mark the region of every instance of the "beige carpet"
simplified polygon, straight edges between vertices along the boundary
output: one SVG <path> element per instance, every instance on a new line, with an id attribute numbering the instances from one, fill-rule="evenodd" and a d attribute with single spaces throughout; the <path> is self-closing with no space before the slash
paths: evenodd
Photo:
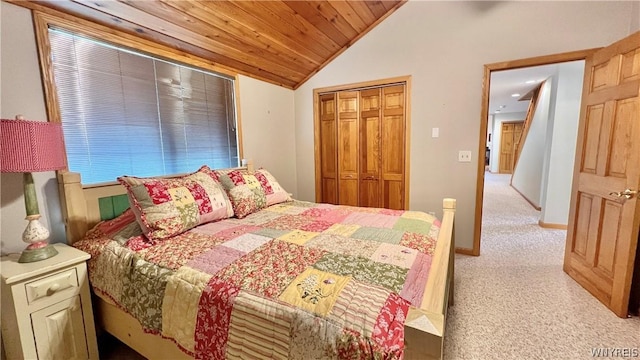
<path id="1" fill-rule="evenodd" d="M 562 271 L 566 231 L 545 229 L 537 225 L 539 213 L 508 185 L 510 176 L 487 173 L 485 183 L 481 257 L 456 256 L 455 305 L 449 311 L 445 349 L 445 359 L 592 359 L 592 348 L 632 348 L 631 354 L 640 352 L 640 318 L 620 319 Z"/>

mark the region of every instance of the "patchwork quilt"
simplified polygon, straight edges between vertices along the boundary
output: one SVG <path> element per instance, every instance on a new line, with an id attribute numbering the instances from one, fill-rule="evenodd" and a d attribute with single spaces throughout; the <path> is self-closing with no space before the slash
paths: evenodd
<path id="1" fill-rule="evenodd" d="M 433 216 L 420 212 L 341 206 L 293 201 L 271 206 L 241 219 L 231 218 L 198 226 L 185 233 L 163 240 L 150 240 L 143 236 L 130 209 L 114 220 L 98 224 L 83 240 L 73 245 L 93 255 L 89 263 L 90 282 L 95 291 L 111 300 L 138 320 L 146 331 L 171 339 L 185 352 L 199 359 L 252 358 L 287 359 L 359 359 L 363 358 L 392 359 L 403 358 L 404 320 L 409 306 L 421 304 L 440 224 Z"/>

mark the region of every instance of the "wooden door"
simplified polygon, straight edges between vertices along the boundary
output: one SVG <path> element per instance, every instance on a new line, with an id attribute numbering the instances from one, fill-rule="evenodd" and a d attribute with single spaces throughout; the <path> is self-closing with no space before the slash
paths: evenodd
<path id="1" fill-rule="evenodd" d="M 574 279 L 620 317 L 626 317 L 640 224 L 640 202 L 635 194 L 628 199 L 616 194 L 628 189 L 637 191 L 640 185 L 640 31 L 624 39 L 598 51 L 586 59 L 585 72 L 570 211 L 564 263 L 564 270 Z"/>
<path id="2" fill-rule="evenodd" d="M 381 164 L 380 138 L 381 118 L 381 88 L 376 89 L 362 90 L 360 93 L 360 188 L 359 206 L 370 207 L 382 207 L 380 174 Z"/>
<path id="3" fill-rule="evenodd" d="M 522 140 L 522 135 L 524 127 L 524 121 L 520 122 L 514 123 L 513 144 L 514 144 L 513 153 L 513 159 L 512 174 L 515 169 L 519 156 L 520 143 L 523 139 Z"/>
<path id="4" fill-rule="evenodd" d="M 381 154 L 382 200 L 382 204 L 384 208 L 393 209 L 404 209 L 405 203 L 404 194 L 405 134 L 405 117 L 406 113 L 405 106 L 405 85 L 397 85 L 382 88 L 382 110 L 381 143 L 380 149 Z"/>
<path id="5" fill-rule="evenodd" d="M 500 148 L 499 167 L 499 173 L 504 173 L 508 174 L 512 173 L 513 157 L 513 151 L 514 145 L 513 141 L 514 125 L 513 123 L 502 123 L 501 132 Z"/>
<path id="6" fill-rule="evenodd" d="M 359 150 L 358 137 L 359 133 L 358 120 L 358 91 L 344 91 L 337 94 L 338 102 L 338 190 L 338 203 L 344 205 L 358 206 L 359 202 L 358 179 L 358 166 Z"/>
<path id="7" fill-rule="evenodd" d="M 338 199 L 337 156 L 337 130 L 336 93 L 320 95 L 319 107 L 320 117 L 320 164 L 321 197 L 320 202 L 334 204 L 338 204 Z"/>
<path id="8" fill-rule="evenodd" d="M 500 145 L 499 169 L 499 173 L 510 174 L 513 172 L 516 157 L 521 135 L 523 130 L 523 122 L 508 122 L 502 123 Z"/>

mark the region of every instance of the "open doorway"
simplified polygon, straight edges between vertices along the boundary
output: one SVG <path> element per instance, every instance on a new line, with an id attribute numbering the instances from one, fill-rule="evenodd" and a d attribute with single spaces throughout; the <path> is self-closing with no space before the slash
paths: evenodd
<path id="1" fill-rule="evenodd" d="M 499 157 L 496 144 L 500 143 L 499 135 L 496 130 L 502 126 L 502 122 L 510 117 L 526 117 L 528 102 L 519 105 L 513 102 L 536 86 L 547 87 L 539 89 L 546 92 L 543 113 L 551 108 L 556 109 L 555 97 L 558 92 L 558 79 L 554 85 L 552 81 L 543 82 L 544 71 L 536 75 L 535 68 L 555 68 L 556 74 L 558 65 L 578 61 L 584 66 L 584 59 L 595 50 L 580 51 L 485 65 L 485 72 L 483 86 L 483 100 L 481 113 L 480 152 L 488 154 L 488 166 L 487 159 L 479 159 L 478 168 L 478 181 L 476 191 L 476 211 L 474 235 L 474 246 L 471 254 L 476 256 L 480 254 L 485 172 L 496 168 Z M 546 122 L 532 121 L 529 128 L 523 132 L 533 131 L 538 141 L 524 141 L 521 147 L 522 156 L 515 165 L 514 174 L 510 182 L 516 181 L 514 188 L 534 206 L 542 207 L 541 211 L 550 210 L 549 218 L 562 218 L 563 214 L 554 214 L 555 206 L 540 206 L 550 201 L 561 201 L 555 197 L 559 190 L 547 185 L 557 183 L 558 168 L 569 167 L 563 176 L 569 176 L 568 183 L 569 189 L 565 192 L 569 195 L 573 166 L 568 166 L 562 162 L 550 161 L 553 145 L 552 141 L 555 129 Z M 520 88 L 499 83 L 500 75 L 506 75 L 510 71 L 514 72 L 506 78 L 512 78 L 514 83 L 520 84 Z M 556 227 L 559 223 L 542 221 L 546 214 L 541 214 L 539 224 L 543 226 Z M 495 90 L 500 90 L 502 97 L 492 97 L 491 91 L 495 86 Z M 562 132 L 555 139 L 557 144 L 562 144 L 561 137 L 568 134 Z M 568 215 L 569 201 L 567 197 L 564 206 Z M 574 130 L 573 142 L 575 145 L 576 135 Z M 566 159 L 573 159 L 573 152 Z M 563 222 L 566 226 L 566 214 Z M 581 81 L 578 86 L 582 87 Z"/>

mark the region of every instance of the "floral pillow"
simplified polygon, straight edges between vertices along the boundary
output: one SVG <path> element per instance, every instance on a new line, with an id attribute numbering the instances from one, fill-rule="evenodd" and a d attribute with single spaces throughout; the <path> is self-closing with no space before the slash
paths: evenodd
<path id="1" fill-rule="evenodd" d="M 177 178 L 142 178 L 127 176 L 118 177 L 118 181 L 126 187 L 131 205 L 137 220 L 145 235 L 151 240 L 161 240 L 181 233 L 201 224 L 234 216 L 233 209 L 225 191 L 217 180 L 217 175 L 206 166 L 202 166 L 197 172 Z"/>
<path id="2" fill-rule="evenodd" d="M 227 192 L 232 204 L 234 213 L 237 218 L 242 218 L 261 209 L 274 204 L 292 200 L 289 194 L 284 190 L 273 176 L 266 169 L 260 169 L 253 172 L 245 170 L 235 170 L 227 172 L 221 171 L 216 171 L 220 182 Z"/>

